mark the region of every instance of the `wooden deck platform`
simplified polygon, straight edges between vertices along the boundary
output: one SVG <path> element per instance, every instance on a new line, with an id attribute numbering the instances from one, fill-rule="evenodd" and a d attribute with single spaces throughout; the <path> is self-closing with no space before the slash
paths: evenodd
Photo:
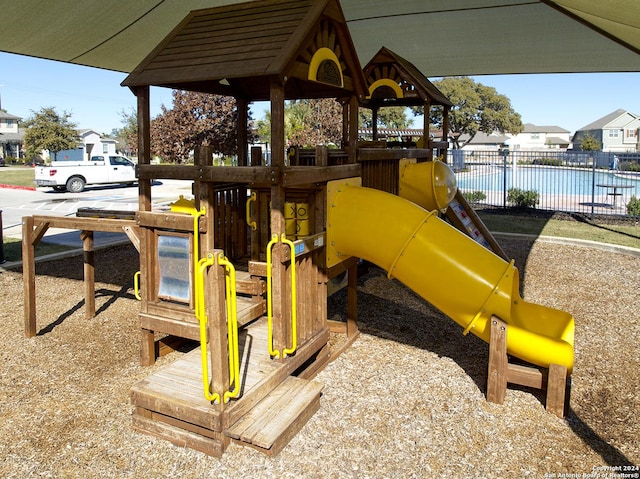
<path id="1" fill-rule="evenodd" d="M 168 440 L 183 447 L 189 447 L 217 457 L 221 456 L 231 440 L 256 448 L 267 454 L 277 454 L 300 429 L 318 408 L 322 386 L 316 382 L 292 376 L 296 371 L 328 362 L 329 356 L 327 345 L 329 333 L 327 329 L 321 330 L 298 350 L 295 355 L 284 361 L 270 359 L 267 346 L 267 320 L 263 318 L 239 331 L 241 390 L 239 398 L 231 400 L 222 411 L 205 399 L 203 392 L 200 348 L 195 349 L 173 363 L 133 385 L 130 397 L 135 408 L 133 416 L 134 429 Z"/>

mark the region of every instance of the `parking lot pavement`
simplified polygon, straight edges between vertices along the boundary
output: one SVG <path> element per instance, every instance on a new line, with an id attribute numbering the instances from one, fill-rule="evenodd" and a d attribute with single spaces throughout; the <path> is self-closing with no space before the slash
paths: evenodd
<path id="1" fill-rule="evenodd" d="M 0 209 L 2 216 L 2 238 L 22 238 L 22 218 L 26 216 L 39 215 L 64 216 L 74 216 L 79 208 L 92 208 L 110 210 L 136 211 L 138 207 L 138 187 L 111 186 L 91 187 L 81 193 L 60 193 L 47 189 L 28 190 L 0 189 Z M 178 199 L 180 195 L 191 197 L 191 183 L 179 180 L 156 181 L 152 187 L 152 195 L 154 207 L 161 208 Z M 51 228 L 46 233 L 42 241 L 68 246 L 82 248 L 82 244 L 79 231 Z M 98 248 L 111 244 L 126 243 L 129 238 L 123 233 L 94 232 L 94 246 Z"/>

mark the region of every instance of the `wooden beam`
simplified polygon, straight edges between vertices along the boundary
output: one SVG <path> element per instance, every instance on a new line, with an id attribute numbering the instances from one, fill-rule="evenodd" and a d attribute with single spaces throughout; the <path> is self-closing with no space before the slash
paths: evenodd
<path id="1" fill-rule="evenodd" d="M 493 252 L 507 261 L 511 261 L 509 257 L 486 226 L 482 220 L 460 191 L 461 190 L 456 190 L 455 199 L 462 207 L 469 218 L 477 228 L 478 230 L 487 241 L 490 247 Z M 445 213 L 450 222 L 460 230 L 469 236 L 470 234 L 466 227 L 458 217 L 452 207 L 450 205 Z"/>
<path id="2" fill-rule="evenodd" d="M 277 170 L 269 167 L 255 166 L 207 166 L 207 167 L 191 165 L 138 165 L 138 177 L 142 179 L 176 179 L 196 181 L 205 181 L 225 183 L 255 183 L 269 185 L 277 181 L 278 177 Z"/>
<path id="3" fill-rule="evenodd" d="M 140 252 L 140 235 L 139 228 L 134 226 L 124 226 L 123 229 L 125 233 L 131 242 L 138 252 Z"/>
<path id="4" fill-rule="evenodd" d="M 422 159 L 429 159 L 431 156 L 431 150 L 415 148 L 405 149 L 394 149 L 372 148 L 358 148 L 358 161 L 374 161 L 411 158 Z"/>
<path id="5" fill-rule="evenodd" d="M 57 228 L 86 231 L 94 231 L 123 233 L 126 226 L 136 226 L 135 220 L 127 220 L 107 218 L 69 217 L 34 215 L 32 218 L 35 224 L 39 224 L 34 234 L 29 235 L 35 241 L 34 246 L 40 240 L 48 228 Z"/>
<path id="6" fill-rule="evenodd" d="M 361 164 L 348 164 L 346 165 L 323 167 L 290 167 L 283 169 L 282 176 L 282 182 L 284 186 L 289 187 L 319 183 L 340 179 L 361 176 Z"/>
<path id="7" fill-rule="evenodd" d="M 194 220 L 193 216 L 181 213 L 161 212 L 140 211 L 136 213 L 136 221 L 139 226 L 153 228 L 168 229 L 193 232 L 194 226 Z M 204 217 L 200 217 L 198 221 L 199 232 L 207 232 L 207 223 Z"/>

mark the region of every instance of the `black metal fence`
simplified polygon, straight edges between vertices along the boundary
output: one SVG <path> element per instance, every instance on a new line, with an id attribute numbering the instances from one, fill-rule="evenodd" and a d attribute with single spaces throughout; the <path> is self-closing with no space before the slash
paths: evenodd
<path id="1" fill-rule="evenodd" d="M 534 207 L 538 209 L 581 213 L 592 216 L 607 215 L 640 216 L 640 153 L 621 153 L 574 151 L 560 152 L 544 151 L 472 151 L 454 150 L 451 155 L 459 189 L 472 204 L 496 207 Z"/>

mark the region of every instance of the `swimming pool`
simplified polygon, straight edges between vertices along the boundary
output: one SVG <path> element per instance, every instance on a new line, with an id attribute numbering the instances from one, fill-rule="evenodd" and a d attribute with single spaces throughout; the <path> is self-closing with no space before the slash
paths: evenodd
<path id="1" fill-rule="evenodd" d="M 541 195 L 550 195 L 554 194 L 588 196 L 595 190 L 595 195 L 599 194 L 597 184 L 604 184 L 630 186 L 626 192 L 631 195 L 640 193 L 640 176 L 627 176 L 623 173 L 609 170 L 595 170 L 580 168 L 522 166 L 509 166 L 505 169 L 503 165 L 490 165 L 468 172 L 460 173 L 456 175 L 458 187 L 463 191 L 501 191 L 508 190 L 513 187 L 525 190 L 535 190 Z"/>
<path id="2" fill-rule="evenodd" d="M 534 166 L 506 166 L 495 165 L 474 165 L 470 171 L 461 172 L 456 175 L 458 188 L 463 192 L 483 192 L 483 199 L 475 198 L 479 203 L 495 206 L 508 206 L 508 190 L 513 187 L 528 191 L 536 191 L 539 195 L 539 201 L 535 208 L 559 211 L 607 214 L 627 214 L 626 207 L 632 197 L 640 197 L 640 174 L 600 169 Z"/>

